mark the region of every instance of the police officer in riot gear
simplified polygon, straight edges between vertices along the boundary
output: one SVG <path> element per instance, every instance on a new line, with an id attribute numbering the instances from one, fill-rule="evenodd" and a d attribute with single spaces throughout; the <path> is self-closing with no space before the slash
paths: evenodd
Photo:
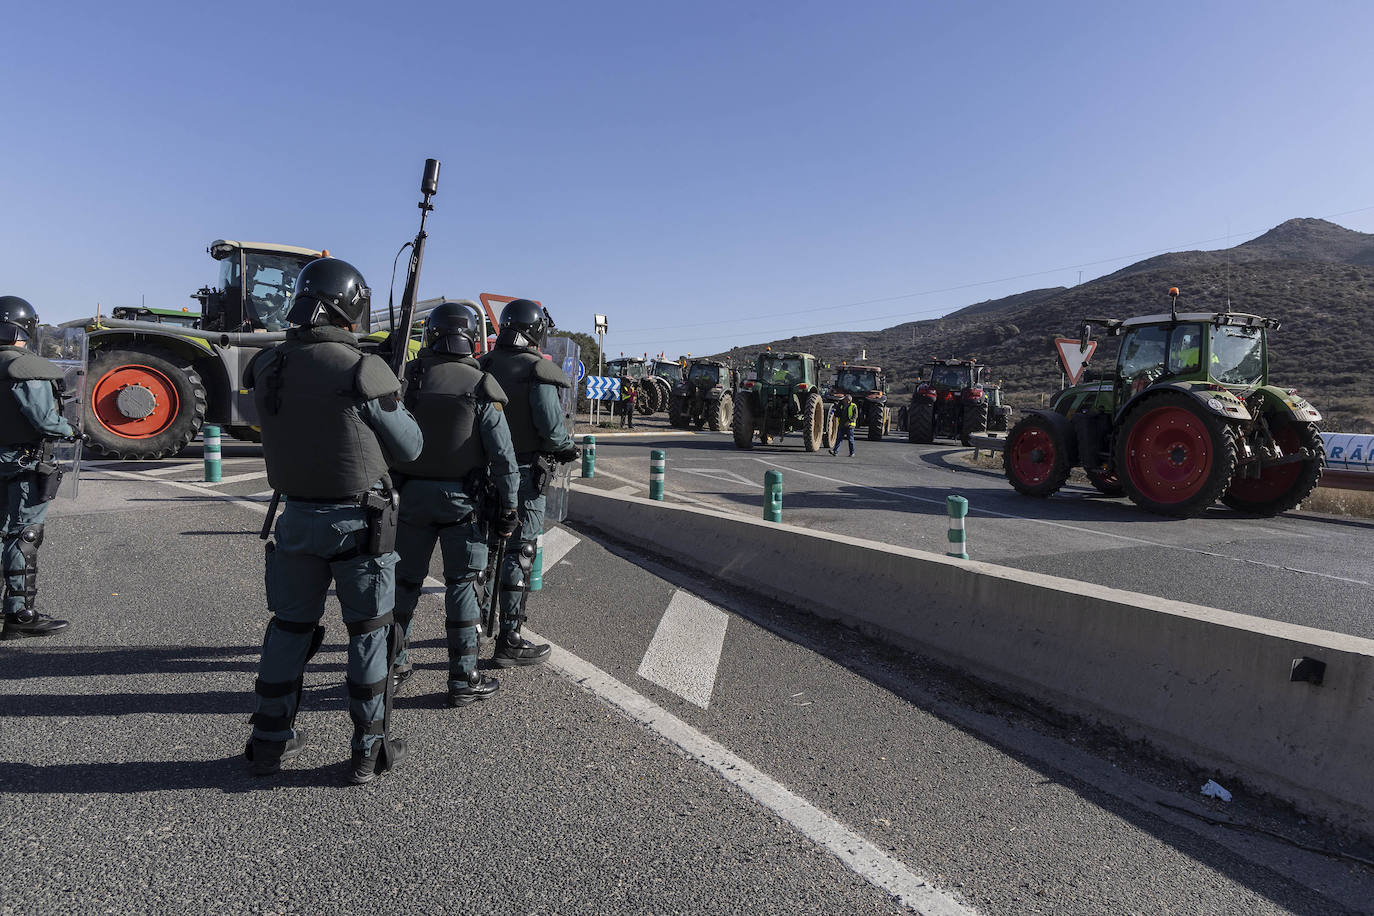
<path id="1" fill-rule="evenodd" d="M 388 472 L 389 465 L 414 459 L 422 449 L 421 431 L 399 400 L 400 384 L 382 359 L 361 353 L 351 329 L 368 310 L 371 295 L 360 273 L 345 261 L 324 257 L 306 264 L 296 279 L 286 341 L 255 356 L 244 371 L 244 387 L 254 390 L 269 481 L 286 502 L 266 554 L 266 583 L 269 620 L 258 674 L 252 736 L 246 749 L 254 774 L 269 775 L 300 754 L 306 738 L 294 725 L 300 701 L 304 668 L 323 640 L 322 614 L 332 578 L 349 638 L 346 682 L 353 725 L 350 781 L 363 785 L 401 761 L 406 743 L 390 735 L 390 665 L 399 644 L 400 629 L 393 627 L 395 507 Z"/>
<path id="2" fill-rule="evenodd" d="M 519 525 L 516 508 L 521 475 L 503 409 L 508 398 L 491 376 L 481 370 L 473 354 L 482 329 L 476 312 L 468 306 L 445 302 L 426 316 L 425 348 L 408 364 L 405 402 L 424 432 L 424 448 L 417 460 L 397 466 L 404 481 L 401 491 L 395 618 L 407 638 L 436 541 L 442 551 L 445 585 L 445 623 L 449 663 L 447 704 L 457 707 L 491 697 L 499 687 L 498 681 L 477 671 L 479 608 L 477 584 L 488 562 L 488 513 L 502 538 L 511 536 Z M 394 670 L 397 688 L 411 675 L 413 669 L 404 644 Z"/>
<path id="3" fill-rule="evenodd" d="M 519 633 L 526 618 L 526 603 L 538 535 L 542 534 L 545 508 L 544 488 L 555 461 L 566 464 L 579 454 L 563 424 L 558 388 L 571 388 L 571 382 L 559 366 L 541 356 L 537 348 L 549 326 L 548 315 L 537 303 L 518 298 L 503 308 L 495 348 L 481 359 L 481 367 L 494 377 L 508 398 L 505 412 L 519 466 L 519 539 L 508 548 L 501 566 L 499 592 L 501 627 L 492 661 L 499 667 L 539 664 L 547 659 L 551 648 L 546 644 L 534 645 Z"/>
<path id="4" fill-rule="evenodd" d="M 60 475 L 43 454 L 44 443 L 73 436 L 73 429 L 59 413 L 62 369 L 27 348 L 37 335 L 38 315 L 28 301 L 13 295 L 0 298 L 0 481 L 5 503 L 3 527 L 4 620 L 0 638 L 7 640 L 52 635 L 65 629 L 69 623 L 35 611 L 38 548 L 43 542 L 45 517 Z"/>

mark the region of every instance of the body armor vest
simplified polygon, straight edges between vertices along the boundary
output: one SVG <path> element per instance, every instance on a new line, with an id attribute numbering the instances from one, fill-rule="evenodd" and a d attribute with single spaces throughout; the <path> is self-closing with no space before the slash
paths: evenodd
<path id="1" fill-rule="evenodd" d="M 482 371 L 471 357 L 446 356 L 437 354 L 423 354 L 408 365 L 406 404 L 421 428 L 424 442 L 423 450 L 417 459 L 396 468 L 407 476 L 443 480 L 460 480 L 478 467 L 485 467 L 487 458 L 478 428 L 478 391 L 483 378 Z"/>
<path id="2" fill-rule="evenodd" d="M 14 397 L 11 387 L 14 383 L 32 380 L 44 380 L 53 384 L 63 378 L 63 373 L 56 365 L 25 348 L 13 346 L 2 346 L 0 350 L 0 385 L 5 389 L 0 394 L 0 446 L 34 445 L 42 441 L 42 437 L 34 426 L 21 412 L 18 400 Z M 54 385 L 54 400 L 60 404 L 60 390 Z"/>
<path id="3" fill-rule="evenodd" d="M 256 358 L 250 368 L 270 485 L 289 497 L 347 501 L 370 489 L 388 470 L 387 462 L 377 436 L 361 417 L 359 408 L 369 398 L 357 387 L 362 361 L 379 358 L 361 354 L 352 335 L 337 328 L 293 328 L 284 343 Z"/>
<path id="4" fill-rule="evenodd" d="M 481 367 L 493 376 L 509 399 L 505 411 L 514 449 L 518 456 L 540 451 L 540 437 L 534 426 L 530 404 L 531 387 L 536 383 L 535 370 L 542 357 L 530 349 L 497 346 L 481 359 Z"/>

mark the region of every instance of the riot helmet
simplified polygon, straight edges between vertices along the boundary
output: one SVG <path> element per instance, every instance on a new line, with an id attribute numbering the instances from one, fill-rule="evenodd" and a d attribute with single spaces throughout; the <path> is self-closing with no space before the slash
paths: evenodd
<path id="1" fill-rule="evenodd" d="M 369 309 L 371 292 L 360 272 L 348 262 L 338 259 L 323 257 L 307 263 L 296 278 L 291 307 L 286 320 L 295 325 L 312 326 L 343 323 L 355 326 Z"/>
<path id="2" fill-rule="evenodd" d="M 503 308 L 500 319 L 500 331 L 497 338 L 497 343 L 503 346 L 524 347 L 536 347 L 541 343 L 550 324 L 547 312 L 535 302 L 525 299 L 517 299 L 510 302 Z"/>
<path id="3" fill-rule="evenodd" d="M 426 317 L 425 324 L 424 345 L 434 352 L 462 356 L 471 356 L 475 352 L 476 342 L 481 334 L 481 322 L 475 309 L 470 306 L 454 302 L 445 302 L 433 309 Z"/>
<path id="4" fill-rule="evenodd" d="M 17 296 L 1 296 L 0 301 L 0 344 L 10 344 L 22 341 L 27 341 L 36 334 L 39 318 L 33 306 L 26 300 Z"/>

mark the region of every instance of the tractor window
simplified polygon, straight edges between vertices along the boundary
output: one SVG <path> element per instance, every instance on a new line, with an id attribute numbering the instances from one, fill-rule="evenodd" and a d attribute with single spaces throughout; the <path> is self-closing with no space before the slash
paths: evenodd
<path id="1" fill-rule="evenodd" d="M 240 286 L 240 263 L 238 254 L 236 250 L 234 254 L 220 261 L 220 266 L 217 286 L 222 292 Z"/>
<path id="2" fill-rule="evenodd" d="M 1196 372 L 1200 365 L 1201 342 L 1203 333 L 1201 326 L 1194 324 L 1185 324 L 1174 327 L 1170 337 L 1168 368 L 1169 374 L 1183 374 Z"/>
<path id="3" fill-rule="evenodd" d="M 701 379 L 709 381 L 713 384 L 720 384 L 720 375 L 721 371 L 720 367 L 705 365 L 698 365 L 691 368 L 689 376 L 690 379 Z"/>
<path id="4" fill-rule="evenodd" d="M 679 381 L 683 378 L 681 368 L 678 364 L 672 363 L 659 363 L 655 365 L 654 374 L 665 379 L 673 381 Z"/>
<path id="5" fill-rule="evenodd" d="M 931 384 L 938 387 L 946 388 L 961 389 L 972 386 L 972 373 L 970 367 L 952 366 L 936 366 L 932 368 Z"/>
<path id="6" fill-rule="evenodd" d="M 764 384 L 775 385 L 787 384 L 794 385 L 804 380 L 802 360 L 793 358 L 784 359 L 773 357 L 760 360 L 760 379 Z"/>
<path id="7" fill-rule="evenodd" d="M 877 374 L 871 370 L 843 370 L 839 376 L 834 387 L 853 393 L 859 393 L 877 390 Z"/>
<path id="8" fill-rule="evenodd" d="M 1168 333 L 1168 328 L 1161 326 L 1147 326 L 1131 330 L 1121 346 L 1118 367 L 1118 382 L 1131 393 L 1147 386 L 1164 375 Z"/>
<path id="9" fill-rule="evenodd" d="M 271 331 L 283 330 L 287 325 L 286 318 L 296 278 L 304 263 L 298 258 L 252 253 L 247 255 L 247 269 L 246 300 L 249 314 L 244 317 L 255 326 Z"/>
<path id="10" fill-rule="evenodd" d="M 1265 340 L 1262 328 L 1221 326 L 1212 328 L 1210 376 L 1219 383 L 1252 386 L 1262 383 L 1264 375 Z"/>

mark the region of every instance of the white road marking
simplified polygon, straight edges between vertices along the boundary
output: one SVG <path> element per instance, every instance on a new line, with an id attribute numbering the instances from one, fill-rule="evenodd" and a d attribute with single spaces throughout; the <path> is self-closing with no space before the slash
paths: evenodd
<path id="1" fill-rule="evenodd" d="M 672 596 L 637 672 L 639 676 L 668 690 L 704 709 L 708 708 L 723 648 L 729 615 L 713 605 L 685 591 L 676 590 Z"/>
<path id="2" fill-rule="evenodd" d="M 144 470 L 124 472 L 136 474 L 140 476 L 156 476 L 167 475 L 185 471 L 190 469 L 200 462 L 200 460 L 192 461 L 185 460 Z M 107 471 L 117 469 L 129 463 L 124 461 L 89 462 L 83 461 L 82 467 L 93 467 Z"/>
<path id="3" fill-rule="evenodd" d="M 553 647 L 549 667 L 610 704 L 718 774 L 842 861 L 848 868 L 916 912 L 928 916 L 976 916 L 977 911 L 936 888 L 899 861 L 721 745 L 583 659 L 567 651 L 526 627 L 523 632 L 532 640 L 548 642 Z M 258 513 L 266 513 L 266 505 L 257 500 L 220 493 L 206 486 L 176 481 L 156 481 L 168 486 L 207 495 L 216 500 L 240 505 Z M 112 470 L 112 476 L 138 480 L 142 474 Z M 424 585 L 442 588 L 440 580 L 428 576 Z"/>
<path id="4" fill-rule="evenodd" d="M 929 916 L 969 916 L 977 911 L 937 888 L 904 864 L 723 746 L 585 660 L 555 645 L 548 665 L 683 751 L 691 758 L 708 767 L 842 861 L 848 868 L 914 911 Z M 527 637 L 545 642 L 549 641 L 526 629 Z"/>
<path id="5" fill-rule="evenodd" d="M 212 482 L 206 482 L 207 485 L 215 486 L 234 483 L 266 477 L 266 470 L 260 472 L 239 474 L 226 477 L 222 477 L 220 481 Z"/>
<path id="6" fill-rule="evenodd" d="M 580 543 L 580 539 L 564 528 L 560 527 L 554 527 L 544 533 L 543 558 L 543 564 L 542 568 L 545 574 L 554 566 L 574 547 Z"/>
<path id="7" fill-rule="evenodd" d="M 1147 545 L 1288 572 L 1298 573 L 1335 581 L 1370 586 L 1373 582 L 1334 575 L 1278 564 L 1267 563 L 1250 558 L 1155 541 L 1051 520 L 1033 518 L 989 509 L 970 506 L 968 512 L 998 517 L 1019 520 L 1089 534 L 1094 536 Z M 944 506 L 946 500 L 919 496 L 836 478 L 778 464 L 764 459 L 751 456 L 741 456 L 741 460 L 749 460 L 782 470 L 848 486 L 866 489 L 911 501 Z"/>
<path id="8" fill-rule="evenodd" d="M 734 472 L 713 468 L 696 468 L 679 466 L 675 469 L 679 472 L 693 474 L 725 482 L 736 483 L 748 488 L 752 488 L 762 490 L 762 481 L 752 481 Z"/>

